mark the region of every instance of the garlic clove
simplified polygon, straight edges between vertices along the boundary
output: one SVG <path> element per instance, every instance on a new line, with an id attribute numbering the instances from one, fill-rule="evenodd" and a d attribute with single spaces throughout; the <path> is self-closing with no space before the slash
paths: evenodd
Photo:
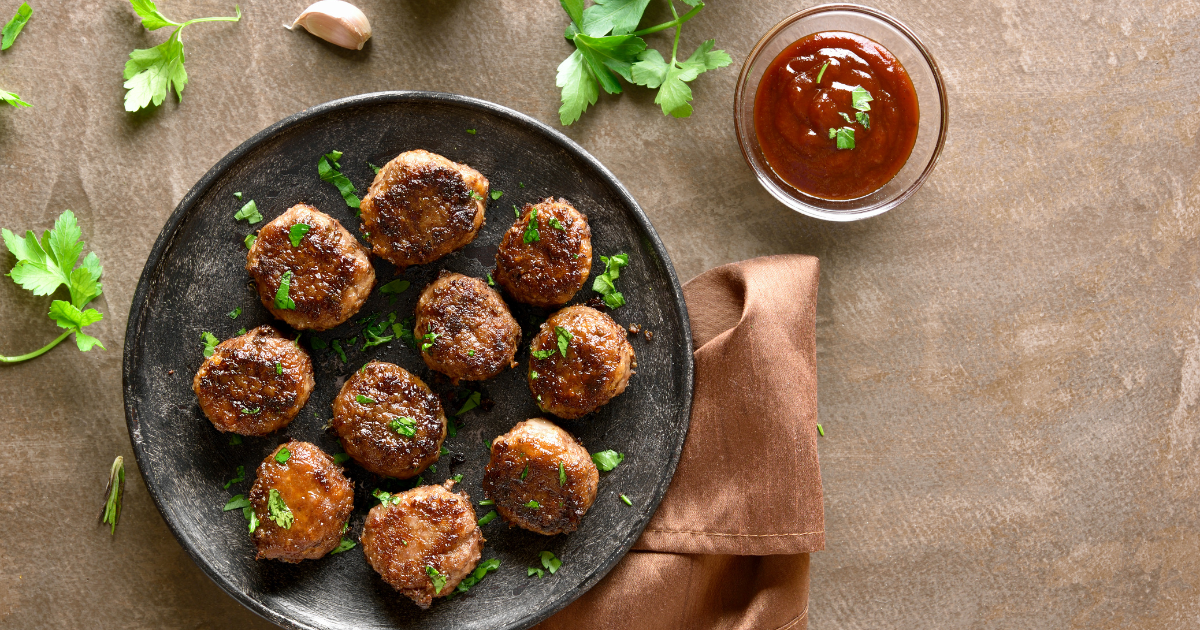
<path id="1" fill-rule="evenodd" d="M 302 26 L 311 34 L 336 45 L 350 49 L 361 50 L 372 33 L 370 24 L 364 13 L 353 5 L 342 0 L 320 0 L 310 6 L 296 19 L 291 28 Z"/>

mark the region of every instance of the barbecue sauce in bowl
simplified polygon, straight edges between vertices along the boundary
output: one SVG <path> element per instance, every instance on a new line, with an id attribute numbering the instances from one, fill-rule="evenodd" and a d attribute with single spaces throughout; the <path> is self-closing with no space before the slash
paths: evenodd
<path id="1" fill-rule="evenodd" d="M 847 200 L 862 197 L 882 188 L 899 172 L 909 158 L 917 136 L 920 115 L 917 96 L 911 80 L 898 59 L 876 41 L 848 32 L 828 31 L 811 34 L 789 45 L 776 56 L 762 77 L 754 101 L 754 128 L 765 161 L 783 181 L 807 195 L 832 200 Z"/>

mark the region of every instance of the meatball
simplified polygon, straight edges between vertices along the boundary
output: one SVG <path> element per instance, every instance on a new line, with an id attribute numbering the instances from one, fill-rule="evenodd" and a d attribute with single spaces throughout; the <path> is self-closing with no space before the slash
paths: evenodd
<path id="1" fill-rule="evenodd" d="M 516 366 L 515 356 L 521 337 L 521 329 L 499 294 L 480 279 L 445 271 L 422 292 L 415 310 L 414 336 L 421 344 L 421 355 L 429 369 L 448 375 L 456 386 L 460 380 L 484 380 L 495 376 L 507 368 Z"/>
<path id="2" fill-rule="evenodd" d="M 353 484 L 344 476 L 342 468 L 318 447 L 310 443 L 292 440 L 278 447 L 258 467 L 256 479 L 249 494 L 257 525 L 252 522 L 252 538 L 258 550 L 257 559 L 275 559 L 293 563 L 323 557 L 339 544 L 353 508 Z"/>
<path id="3" fill-rule="evenodd" d="M 480 558 L 485 540 L 477 524 L 475 512 L 468 497 L 451 491 L 455 482 L 447 480 L 444 486 L 434 485 L 420 486 L 399 494 L 382 497 L 381 503 L 370 510 L 361 539 L 364 554 L 370 564 L 386 582 L 414 601 L 420 608 L 428 608 L 434 597 L 446 597 L 474 569 Z"/>
<path id="4" fill-rule="evenodd" d="M 437 460 L 446 432 L 446 418 L 438 398 L 421 379 L 394 364 L 375 361 L 365 365 L 347 380 L 333 403 L 332 427 L 338 435 L 347 454 L 369 471 L 384 476 L 403 479 L 415 476 Z"/>
<path id="5" fill-rule="evenodd" d="M 564 199 L 549 198 L 536 205 L 526 205 L 523 214 L 504 235 L 496 256 L 497 265 L 495 279 L 515 300 L 540 307 L 553 307 L 567 303 L 586 282 L 592 262 L 591 234 L 587 218 Z M 536 233 L 529 228 L 531 222 L 536 228 Z"/>
<path id="6" fill-rule="evenodd" d="M 362 220 L 374 253 L 402 269 L 408 266 L 429 263 L 471 242 L 484 222 L 489 183 L 485 177 L 470 167 L 453 162 L 442 156 L 422 150 L 415 150 L 400 154 L 379 170 L 360 206 Z"/>
<path id="7" fill-rule="evenodd" d="M 273 315 L 299 330 L 326 330 L 344 322 L 358 312 L 369 296 L 376 278 L 366 250 L 338 221 L 308 205 L 298 204 L 262 228 L 247 255 L 246 269 L 255 280 L 260 299 Z"/>
<path id="8" fill-rule="evenodd" d="M 575 305 L 558 311 L 545 322 L 531 344 L 528 383 L 542 410 L 566 419 L 574 419 L 594 411 L 625 390 L 636 363 L 633 348 L 626 338 L 626 331 L 606 314 L 587 306 Z"/>
<path id="9" fill-rule="evenodd" d="M 599 474 L 587 450 L 563 429 L 542 418 L 534 418 L 517 424 L 512 430 L 494 440 L 482 484 L 485 497 L 494 500 L 497 511 L 506 522 L 540 534 L 551 535 L 575 531 L 582 517 L 595 501 Z"/>
<path id="10" fill-rule="evenodd" d="M 312 362 L 305 351 L 270 326 L 260 326 L 243 335 L 229 339 L 217 345 L 212 356 L 205 359 L 193 380 L 193 388 L 203 412 L 219 431 L 251 436 L 267 435 L 289 424 L 308 400 L 314 386 Z"/>

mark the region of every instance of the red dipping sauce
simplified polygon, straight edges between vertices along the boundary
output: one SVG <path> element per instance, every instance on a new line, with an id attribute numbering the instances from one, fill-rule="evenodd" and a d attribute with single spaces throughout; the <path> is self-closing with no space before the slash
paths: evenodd
<path id="1" fill-rule="evenodd" d="M 898 60 L 880 44 L 863 36 L 846 32 L 828 31 L 809 35 L 788 46 L 773 60 L 761 79 L 754 101 L 754 127 L 765 161 L 780 178 L 806 195 L 833 200 L 856 199 L 880 189 L 903 168 L 916 141 L 920 117 L 917 95 L 908 74 Z"/>

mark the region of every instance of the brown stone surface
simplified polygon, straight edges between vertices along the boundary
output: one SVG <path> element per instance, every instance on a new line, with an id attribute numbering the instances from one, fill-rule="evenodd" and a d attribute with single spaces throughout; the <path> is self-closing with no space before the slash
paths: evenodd
<path id="1" fill-rule="evenodd" d="M 923 189 L 897 211 L 858 224 L 838 225 L 809 220 L 778 205 L 756 184 L 735 143 L 730 109 L 737 68 L 759 35 L 790 11 L 813 3 L 716 0 L 684 30 L 682 50 L 714 35 L 736 64 L 695 80 L 696 113 L 689 121 L 664 118 L 643 88 L 602 102 L 566 131 L 619 176 L 651 217 L 684 280 L 721 263 L 772 253 L 807 253 L 822 258 L 818 340 L 828 550 L 812 556 L 811 628 L 1194 628 L 1200 621 L 1200 288 L 1200 148 L 1200 2 L 877 2 L 926 37 L 948 80 L 952 128 L 941 163 Z M 77 211 L 88 244 L 104 264 L 103 322 L 92 328 L 109 350 L 82 354 L 67 344 L 30 363 L 0 369 L 0 407 L 6 430 L 0 442 L 0 628 L 256 628 L 268 626 L 218 590 L 175 543 L 131 466 L 124 515 L 114 539 L 94 524 L 111 457 L 132 459 L 121 403 L 121 347 L 131 296 L 152 241 L 183 194 L 226 152 L 279 118 L 333 98 L 386 89 L 432 89 L 489 99 L 557 125 L 556 65 L 570 50 L 560 36 L 566 20 L 554 0 L 363 0 L 376 35 L 364 52 L 348 52 L 284 28 L 308 1 L 248 4 L 241 24 L 199 24 L 185 30 L 190 81 L 183 101 L 133 116 L 122 111 L 121 69 L 130 49 L 158 44 L 167 32 L 146 33 L 122 1 L 33 1 L 35 16 L 12 49 L 0 54 L 0 88 L 16 91 L 36 107 L 0 110 L 0 226 L 44 230 L 65 207 Z M 0 282 L 0 352 L 17 355 L 58 334 L 44 315 L 49 304 L 4 280 Z M 232 1 L 163 2 L 162 11 L 176 19 L 230 13 Z M 4 22 L 19 3 L 0 0 Z M 669 48 L 665 33 L 650 44 Z"/>

